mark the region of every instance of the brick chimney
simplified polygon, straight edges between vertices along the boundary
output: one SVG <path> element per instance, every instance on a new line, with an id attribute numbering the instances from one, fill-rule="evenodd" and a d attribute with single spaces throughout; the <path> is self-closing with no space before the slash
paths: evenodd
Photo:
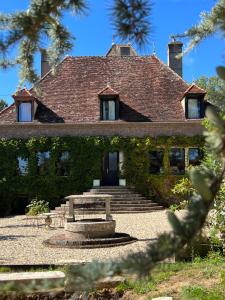
<path id="1" fill-rule="evenodd" d="M 181 54 L 182 52 L 183 43 L 175 40 L 168 44 L 168 66 L 174 71 L 181 77 L 182 77 L 183 73 L 182 61 L 182 57 L 178 58 L 177 59 L 177 55 Z"/>
<path id="2" fill-rule="evenodd" d="M 47 55 L 46 50 L 42 49 L 44 50 L 41 50 L 41 77 L 42 77 L 47 73 L 49 72 L 50 68 L 50 66 L 47 59 Z"/>

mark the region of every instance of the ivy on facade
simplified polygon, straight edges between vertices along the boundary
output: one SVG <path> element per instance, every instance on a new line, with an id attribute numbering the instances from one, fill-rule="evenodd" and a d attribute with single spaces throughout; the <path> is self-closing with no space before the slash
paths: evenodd
<path id="1" fill-rule="evenodd" d="M 120 137 L 116 136 L 111 138 L 105 137 L 47 137 L 24 139 L 0 139 L 0 211 L 1 215 L 6 215 L 17 211 L 20 204 L 21 197 L 26 197 L 29 201 L 36 197 L 39 199 L 48 201 L 51 207 L 55 207 L 66 195 L 83 192 L 92 187 L 93 179 L 101 179 L 102 159 L 107 152 L 120 151 L 124 153 L 124 160 L 121 178 L 126 178 L 127 184 L 134 187 L 143 194 L 165 204 L 167 201 L 171 201 L 169 191 L 172 185 L 174 185 L 178 176 L 171 175 L 168 155 L 170 147 L 202 147 L 204 138 L 200 136 L 189 137 L 185 136 L 163 136 L 155 138 L 149 137 L 140 138 Z M 164 173 L 159 175 L 153 175 L 149 173 L 149 150 L 164 148 Z M 57 163 L 60 156 L 63 151 L 68 151 L 70 154 L 70 169 L 69 176 L 57 176 Z M 48 165 L 49 170 L 48 175 L 41 175 L 38 173 L 37 160 L 37 153 L 50 151 L 50 157 Z M 28 171 L 26 176 L 19 176 L 17 172 L 18 165 L 18 157 L 28 159 Z"/>

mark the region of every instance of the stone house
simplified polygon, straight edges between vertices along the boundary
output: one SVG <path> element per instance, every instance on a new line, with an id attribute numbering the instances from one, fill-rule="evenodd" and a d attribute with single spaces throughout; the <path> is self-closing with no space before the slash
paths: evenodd
<path id="1" fill-rule="evenodd" d="M 147 56 L 139 56 L 130 44 L 126 45 L 118 45 L 114 44 L 105 56 L 81 57 L 66 56 L 57 67 L 56 74 L 52 75 L 44 55 L 42 55 L 42 76 L 38 84 L 41 92 L 37 94 L 33 88 L 19 90 L 13 95 L 14 103 L 0 112 L 0 138 L 13 139 L 29 139 L 35 137 L 110 137 L 142 138 L 151 137 L 156 139 L 161 136 L 174 137 L 184 136 L 190 138 L 201 135 L 203 130 L 201 123 L 204 114 L 205 100 L 204 102 L 205 91 L 194 84 L 189 84 L 182 79 L 182 58 L 177 60 L 177 56 L 182 50 L 182 43 L 174 41 L 168 45 L 168 66 L 155 55 Z M 125 184 L 125 178 L 119 172 L 125 158 L 123 151 L 108 151 L 102 159 L 101 174 L 100 178 L 93 178 L 94 184 L 109 185 Z M 184 174 L 187 164 L 196 164 L 200 158 L 201 152 L 198 146 L 184 147 L 177 145 L 167 153 L 170 166 L 174 175 Z M 152 149 L 149 153 L 150 166 L 148 171 L 152 174 L 162 174 L 165 162 L 163 151 L 159 149 Z M 37 153 L 39 168 L 41 168 L 41 163 L 49 159 L 51 155 L 50 151 Z M 17 161 L 19 170 L 22 176 L 28 162 L 18 154 Z M 62 161 L 68 159 L 68 153 L 64 152 L 61 157 Z M 68 175 L 64 169 L 64 175 Z"/>

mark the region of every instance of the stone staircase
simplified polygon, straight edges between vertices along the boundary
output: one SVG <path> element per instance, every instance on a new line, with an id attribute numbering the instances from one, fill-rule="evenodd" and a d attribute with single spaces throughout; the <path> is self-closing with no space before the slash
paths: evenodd
<path id="1" fill-rule="evenodd" d="M 121 214 L 122 213 L 145 213 L 164 209 L 164 207 L 159 205 L 159 204 L 149 200 L 133 190 L 125 187 L 103 186 L 105 187 L 92 188 L 87 192 L 83 193 L 84 195 L 103 194 L 109 194 L 113 196 L 111 203 L 111 213 Z M 85 205 L 81 208 L 77 207 L 76 210 L 76 214 L 100 214 L 104 212 L 104 206 L 102 206 L 102 203 L 96 203 L 93 207 L 86 208 Z M 61 205 L 60 207 L 56 207 L 52 212 L 63 212 L 67 213 L 69 205 L 68 200 L 66 203 Z"/>

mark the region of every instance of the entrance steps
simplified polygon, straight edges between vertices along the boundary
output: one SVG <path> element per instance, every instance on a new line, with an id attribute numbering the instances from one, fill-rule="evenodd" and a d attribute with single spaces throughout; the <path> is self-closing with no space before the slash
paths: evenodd
<path id="1" fill-rule="evenodd" d="M 96 194 L 109 194 L 113 196 L 111 203 L 111 214 L 134 213 L 142 213 L 156 211 L 164 209 L 164 207 L 144 197 L 140 194 L 133 190 L 126 187 L 109 187 L 105 186 L 103 187 L 91 188 L 88 192 L 82 193 L 86 196 Z M 77 214 L 102 214 L 105 210 L 103 205 L 102 207 L 102 201 L 100 204 L 97 200 L 92 207 L 85 207 L 85 202 L 82 208 L 80 207 L 75 208 Z M 61 204 L 61 207 L 57 207 L 51 212 L 63 212 L 67 214 L 69 209 L 69 204 L 68 200 L 65 204 Z"/>

